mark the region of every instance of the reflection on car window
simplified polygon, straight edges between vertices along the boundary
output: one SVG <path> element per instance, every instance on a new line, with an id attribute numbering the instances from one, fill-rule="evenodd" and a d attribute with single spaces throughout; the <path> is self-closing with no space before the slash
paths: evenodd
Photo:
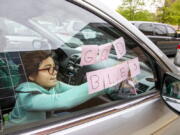
<path id="1" fill-rule="evenodd" d="M 166 27 L 164 25 L 156 24 L 155 25 L 155 34 L 161 36 L 167 36 L 167 34 Z"/>
<path id="2" fill-rule="evenodd" d="M 44 38 L 39 34 L 33 30 L 31 28 L 19 23 L 9 19 L 5 18 L 0 18 L 0 29 L 1 33 L 3 33 L 6 39 L 6 44 L 2 51 L 11 52 L 19 50 L 20 51 L 27 51 L 39 49 L 45 50 L 45 49 L 49 48 L 48 41 L 48 40 Z"/>
<path id="3" fill-rule="evenodd" d="M 168 34 L 170 36 L 174 37 L 176 33 L 176 31 L 171 27 L 167 26 Z"/>
<path id="4" fill-rule="evenodd" d="M 2 48 L 0 60 L 0 66 L 1 82 L 3 82 L 0 87 L 5 91 L 11 91 L 11 100 L 15 104 L 4 106 L 3 111 L 4 125 L 8 127 L 20 124 L 35 122 L 49 119 L 53 117 L 63 118 L 64 116 L 68 116 L 73 113 L 92 108 L 102 104 L 111 103 L 117 100 L 124 100 L 129 101 L 133 99 L 150 93 L 154 90 L 156 77 L 154 75 L 153 65 L 153 60 L 146 51 L 139 47 L 139 43 L 135 42 L 132 38 L 119 29 L 99 18 L 95 15 L 65 1 L 44 1 L 44 5 L 46 10 L 42 10 L 42 13 L 38 14 L 39 12 L 38 8 L 42 9 L 43 4 L 38 5 L 35 1 L 36 8 L 32 6 L 34 13 L 37 9 L 37 13 L 26 20 L 30 29 L 32 27 L 35 32 L 42 36 L 33 35 L 30 39 L 21 38 L 22 41 L 16 37 L 9 37 L 4 34 L 1 35 L 1 41 L 6 40 L 8 42 L 1 42 L 0 46 Z M 133 59 L 137 58 L 140 66 L 140 72 L 137 76 L 131 77 L 128 73 L 128 78 L 115 85 L 111 86 L 93 94 L 89 94 L 86 73 L 99 70 L 113 67 Z M 108 43 L 112 44 L 116 40 L 120 38 L 121 36 L 125 42 L 126 54 L 122 57 L 117 59 L 116 48 L 112 46 L 108 59 L 92 65 L 84 66 L 80 66 L 82 47 L 90 45 L 99 45 L 96 47 L 100 47 Z M 53 48 L 54 43 L 55 43 L 52 37 L 58 37 L 58 39 L 63 41 L 64 45 L 62 48 Z M 17 46 L 12 50 L 4 49 L 3 47 L 7 48 L 7 46 Z M 65 46 L 69 46 L 68 49 L 63 47 Z M 15 22 L 17 20 L 10 20 Z M 26 35 L 26 32 L 22 33 Z M 22 48 L 20 50 L 16 48 Z"/>
<path id="5" fill-rule="evenodd" d="M 145 24 L 141 24 L 139 27 L 140 30 L 146 35 L 153 35 L 153 25 L 150 23 L 143 23 Z"/>
<path id="6" fill-rule="evenodd" d="M 24 26 L 23 25 L 12 21 L 4 18 L 0 18 L 0 22 L 1 20 L 0 25 L 1 25 L 0 27 L 2 31 L 3 29 L 5 34 L 6 33 L 8 35 L 25 36 L 40 36 L 39 34 Z"/>

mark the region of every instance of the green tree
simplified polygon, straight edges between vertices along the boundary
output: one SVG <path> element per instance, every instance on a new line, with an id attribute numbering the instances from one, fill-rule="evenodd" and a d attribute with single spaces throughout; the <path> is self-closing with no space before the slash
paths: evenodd
<path id="1" fill-rule="evenodd" d="M 164 6 L 158 9 L 157 16 L 157 20 L 163 23 L 167 23 L 180 26 L 180 0 L 165 0 L 165 2 Z"/>
<path id="2" fill-rule="evenodd" d="M 125 16 L 128 20 L 134 20 L 135 16 L 135 14 L 139 9 L 140 7 L 144 5 L 144 1 L 142 0 L 123 0 L 123 1 L 122 5 L 118 7 L 117 12 L 118 12 L 125 15 L 124 13 L 125 13 L 129 14 Z"/>
<path id="3" fill-rule="evenodd" d="M 145 21 L 154 21 L 155 19 L 155 14 L 154 13 L 150 13 L 150 12 L 146 10 L 142 10 L 137 12 L 136 12 L 134 20 Z"/>
<path id="4" fill-rule="evenodd" d="M 155 18 L 153 13 L 150 13 L 150 12 L 146 10 L 142 10 L 142 8 L 145 4 L 144 5 L 144 0 L 123 0 L 123 1 L 122 5 L 118 7 L 116 11 L 122 15 L 129 20 L 133 20 L 146 21 L 154 21 L 154 17 Z"/>
<path id="5" fill-rule="evenodd" d="M 126 9 L 124 10 L 120 10 L 116 11 L 118 12 L 122 15 L 129 20 L 140 21 L 154 21 L 155 19 L 155 15 L 154 14 L 149 12 L 150 11 L 144 10 L 140 10 L 134 13 L 133 19 L 131 19 L 130 15 L 131 17 L 130 13 L 131 15 L 130 10 Z"/>

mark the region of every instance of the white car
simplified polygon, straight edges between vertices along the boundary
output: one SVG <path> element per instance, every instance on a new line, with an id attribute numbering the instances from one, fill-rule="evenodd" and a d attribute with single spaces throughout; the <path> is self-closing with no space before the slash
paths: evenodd
<path id="1" fill-rule="evenodd" d="M 123 17 L 96 0 L 27 0 L 5 0 L 0 2 L 0 17 L 26 27 L 37 33 L 42 37 L 44 42 L 38 40 L 34 43 L 30 44 L 23 41 L 25 34 L 17 41 L 22 42 L 13 50 L 3 48 L 7 45 L 1 41 L 0 66 L 0 134 L 43 134 L 66 135 L 120 135 L 118 134 L 126 135 L 133 134 L 137 135 L 146 134 L 167 134 L 171 135 L 176 133 L 179 134 L 180 130 L 178 127 L 180 123 L 179 116 L 179 91 L 180 79 L 177 68 L 159 48 L 141 32 L 127 20 Z M 117 86 L 112 87 L 113 91 L 94 98 L 76 106 L 66 107 L 53 108 L 32 110 L 29 112 L 35 114 L 42 111 L 41 117 L 46 119 L 39 120 L 39 117 L 33 121 L 25 123 L 17 120 L 15 125 L 9 122 L 9 114 L 14 108 L 15 101 L 19 99 L 19 94 L 24 94 L 28 97 L 41 95 L 38 90 L 21 92 L 17 91 L 17 86 L 23 82 L 29 81 L 26 70 L 24 70 L 24 63 L 22 60 L 21 54 L 29 52 L 29 45 L 34 47 L 30 50 L 34 52 L 40 50 L 51 51 L 56 64 L 59 66 L 59 69 L 53 69 L 59 71 L 57 78 L 63 82 L 72 85 L 79 85 L 88 81 L 86 74 L 95 71 L 99 71 L 101 80 L 106 75 L 105 69 L 113 69 L 114 74 L 119 77 L 119 70 L 115 73 L 113 67 L 124 62 L 138 58 L 140 69 L 139 75 L 130 78 L 126 78 L 123 82 L 119 82 Z M 83 58 L 83 51 L 82 47 L 94 45 L 99 52 L 107 44 L 114 44 L 120 37 L 124 39 L 126 51 L 122 57 L 117 58 L 116 49 L 112 48 L 107 59 L 90 65 L 83 66 L 79 64 Z M 61 32 L 67 33 L 71 38 L 64 37 L 53 32 L 55 30 L 69 20 L 77 20 L 84 23 L 85 37 L 82 33 L 82 29 L 77 31 L 73 34 L 61 28 Z M 63 93 L 52 93 L 55 95 L 46 94 L 42 95 L 51 96 L 51 104 L 62 104 L 56 100 Z M 36 104 L 31 105 L 39 105 L 39 108 L 46 107 L 47 99 L 40 100 L 38 97 Z M 58 25 L 51 25 L 54 29 L 39 23 L 43 21 L 52 22 Z M 127 83 L 128 81 L 137 92 L 128 91 Z M 76 94 L 68 96 L 63 103 L 71 100 L 75 96 L 82 96 Z M 30 109 L 25 107 L 27 104 L 23 102 L 22 106 L 17 104 L 17 108 Z M 106 86 L 108 82 L 104 80 L 102 88 Z M 91 60 L 93 55 L 88 55 L 88 59 Z M 14 81 L 16 76 L 22 79 Z M 26 59 L 29 64 L 33 62 Z M 98 58 L 101 53 L 98 52 Z M 23 43 L 24 46 L 19 47 Z M 75 42 L 74 38 L 78 39 Z M 105 71 L 102 74 L 101 70 Z M 68 40 L 63 40 L 65 38 Z"/>
<path id="2" fill-rule="evenodd" d="M 12 52 L 17 50 L 21 51 L 28 50 L 30 51 L 36 49 L 40 49 L 41 47 L 42 46 L 38 46 L 34 47 L 34 43 L 37 41 L 39 41 L 39 42 L 44 40 L 38 33 L 32 30 L 33 29 L 28 27 L 13 21 L 1 17 L 0 20 L 0 30 L 5 34 L 6 40 L 7 41 L 5 49 L 6 51 L 10 51 Z"/>

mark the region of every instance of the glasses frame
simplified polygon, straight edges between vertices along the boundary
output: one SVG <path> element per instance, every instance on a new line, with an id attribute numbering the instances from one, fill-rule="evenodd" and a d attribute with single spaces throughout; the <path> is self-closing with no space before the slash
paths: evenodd
<path id="1" fill-rule="evenodd" d="M 59 66 L 55 65 L 54 67 L 50 67 L 42 69 L 38 69 L 38 71 L 43 71 L 47 70 L 50 75 L 53 75 L 55 71 L 58 71 L 59 70 Z M 52 72 L 51 70 L 52 68 Z"/>

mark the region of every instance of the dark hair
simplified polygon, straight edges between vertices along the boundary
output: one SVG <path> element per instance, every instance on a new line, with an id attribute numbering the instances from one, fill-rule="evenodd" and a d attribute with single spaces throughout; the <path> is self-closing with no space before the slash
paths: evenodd
<path id="1" fill-rule="evenodd" d="M 31 52 L 25 52 L 21 53 L 21 56 L 25 72 L 26 72 L 27 77 L 28 77 L 33 74 L 37 74 L 38 72 L 39 67 L 42 61 L 51 56 L 51 52 L 49 51 L 35 51 Z"/>

